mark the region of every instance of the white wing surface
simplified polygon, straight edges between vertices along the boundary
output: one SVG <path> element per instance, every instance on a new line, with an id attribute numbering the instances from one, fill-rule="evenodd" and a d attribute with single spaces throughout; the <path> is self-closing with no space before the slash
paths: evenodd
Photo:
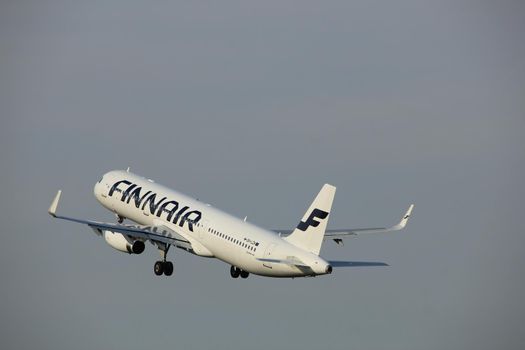
<path id="1" fill-rule="evenodd" d="M 95 221 L 80 219 L 57 215 L 56 212 L 61 193 L 59 190 L 47 212 L 51 215 L 56 218 L 83 224 L 87 225 L 93 229 L 97 235 L 101 236 L 106 230 L 123 234 L 127 236 L 149 240 L 153 242 L 159 242 L 174 245 L 181 248 L 187 249 L 191 249 L 191 243 L 182 236 L 169 228 L 164 226 L 153 227 L 149 226 L 131 225 L 99 222 Z"/>
<path id="2" fill-rule="evenodd" d="M 341 244 L 343 238 L 365 234 L 374 233 L 381 233 L 401 230 L 405 228 L 413 210 L 415 204 L 411 204 L 408 209 L 400 221 L 400 222 L 393 226 L 389 227 L 364 228 L 350 229 L 327 229 L 325 232 L 324 239 L 333 239 L 336 243 Z M 275 232 L 286 235 L 292 232 L 292 230 L 274 230 Z"/>
<path id="3" fill-rule="evenodd" d="M 398 224 L 387 228 L 370 228 L 348 229 L 344 229 L 326 230 L 325 237 L 330 239 L 337 238 L 341 238 L 368 233 L 378 233 L 401 230 L 405 228 L 413 210 L 414 206 L 413 204 L 409 206 L 407 211 Z"/>

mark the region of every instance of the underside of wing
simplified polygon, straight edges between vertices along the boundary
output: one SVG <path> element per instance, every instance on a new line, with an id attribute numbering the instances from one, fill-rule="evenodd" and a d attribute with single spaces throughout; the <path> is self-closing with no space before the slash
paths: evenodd
<path id="1" fill-rule="evenodd" d="M 191 248 L 191 243 L 182 236 L 174 231 L 166 227 L 157 227 L 133 225 L 106 223 L 79 219 L 62 216 L 55 216 L 56 218 L 79 223 L 85 224 L 92 228 L 98 235 L 102 235 L 104 231 L 117 232 L 131 237 L 140 238 L 146 240 L 150 240 L 154 242 L 161 242 L 167 244 L 171 244 L 184 249 Z"/>
<path id="2" fill-rule="evenodd" d="M 61 193 L 59 190 L 48 211 L 50 215 L 56 218 L 87 225 L 92 228 L 97 235 L 102 236 L 105 231 L 116 232 L 130 237 L 139 238 L 143 240 L 149 240 L 155 243 L 159 242 L 161 243 L 174 245 L 185 250 L 192 250 L 191 244 L 186 238 L 169 228 L 164 226 L 149 226 L 131 225 L 112 223 L 107 223 L 68 217 L 64 216 L 56 215 L 56 212 Z"/>

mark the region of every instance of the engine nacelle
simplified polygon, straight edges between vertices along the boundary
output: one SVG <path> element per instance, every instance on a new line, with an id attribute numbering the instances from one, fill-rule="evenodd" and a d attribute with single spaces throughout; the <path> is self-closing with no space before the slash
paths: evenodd
<path id="1" fill-rule="evenodd" d="M 138 240 L 134 240 L 127 236 L 120 233 L 107 230 L 105 230 L 103 235 L 106 242 L 113 248 L 119 251 L 124 252 L 131 254 L 140 254 L 145 250 L 145 245 L 143 241 Z"/>

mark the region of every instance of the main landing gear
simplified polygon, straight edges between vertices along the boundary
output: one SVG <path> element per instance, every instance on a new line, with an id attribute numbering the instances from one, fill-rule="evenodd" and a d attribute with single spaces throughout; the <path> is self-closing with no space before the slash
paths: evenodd
<path id="1" fill-rule="evenodd" d="M 154 273 L 158 276 L 164 274 L 167 276 L 171 276 L 173 272 L 174 268 L 173 263 L 170 261 L 156 261 L 154 265 Z"/>
<path id="2" fill-rule="evenodd" d="M 246 271 L 242 270 L 237 267 L 233 266 L 231 266 L 230 271 L 231 277 L 234 278 L 238 278 L 239 276 L 244 279 L 246 279 L 249 275 L 250 274 Z"/>
<path id="3" fill-rule="evenodd" d="M 161 254 L 162 260 L 163 261 L 156 261 L 154 265 L 154 273 L 158 276 L 159 276 L 163 274 L 167 276 L 171 276 L 172 275 L 174 270 L 174 266 L 172 262 L 170 261 L 166 261 L 166 256 L 170 246 L 169 244 L 158 244 L 159 253 Z"/>

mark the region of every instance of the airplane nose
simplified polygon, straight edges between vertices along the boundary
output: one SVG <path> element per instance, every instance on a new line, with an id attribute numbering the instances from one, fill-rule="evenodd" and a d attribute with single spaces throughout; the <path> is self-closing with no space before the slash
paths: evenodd
<path id="1" fill-rule="evenodd" d="M 94 196 L 97 198 L 98 198 L 98 193 L 97 189 L 98 187 L 98 183 L 96 183 L 93 189 Z"/>
<path id="2" fill-rule="evenodd" d="M 327 265 L 325 270 L 326 274 L 331 274 L 332 272 L 332 267 L 331 265 Z"/>

